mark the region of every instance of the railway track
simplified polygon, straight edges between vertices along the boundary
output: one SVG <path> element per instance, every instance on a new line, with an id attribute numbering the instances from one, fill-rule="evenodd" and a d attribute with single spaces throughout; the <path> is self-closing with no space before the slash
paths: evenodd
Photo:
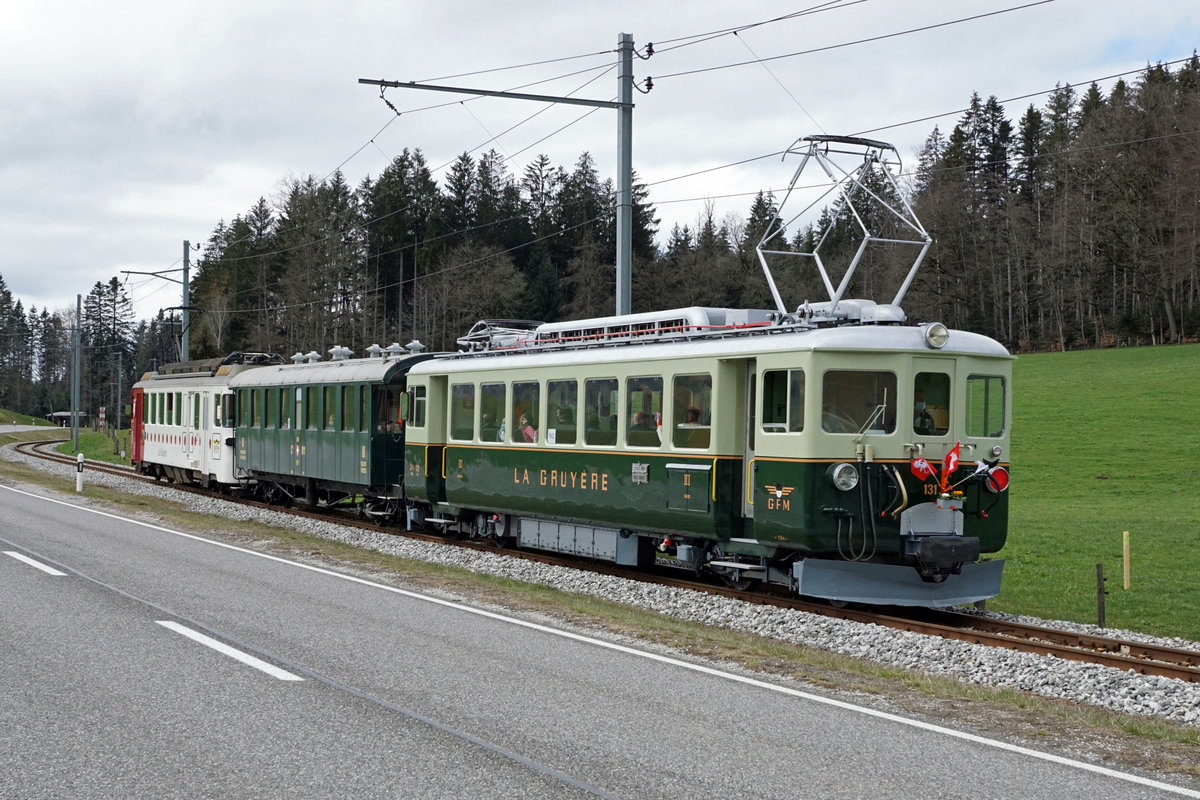
<path id="1" fill-rule="evenodd" d="M 731 597 L 758 604 L 764 604 L 990 646 L 1096 664 L 1200 684 L 1200 652 L 1003 620 L 969 613 L 929 609 L 891 609 L 841 608 L 777 592 L 747 591 L 700 580 L 689 572 L 680 576 L 682 570 L 661 567 L 649 572 L 628 569 L 611 564 L 551 554 L 505 549 L 507 555 L 548 564 L 566 566 L 614 576 Z M 379 525 L 333 509 L 312 510 L 282 507 L 241 498 L 237 500 L 257 507 L 379 531 Z M 497 551 L 495 543 L 456 539 L 442 535 L 391 529 L 396 535 L 471 549 Z M 59 441 L 22 443 L 15 446 L 19 452 L 38 458 L 74 466 L 77 460 L 45 449 Z M 86 469 L 154 483 L 153 479 L 136 475 L 131 467 L 91 461 L 85 463 Z M 175 485 L 175 489 L 211 496 L 215 493 L 192 486 Z"/>

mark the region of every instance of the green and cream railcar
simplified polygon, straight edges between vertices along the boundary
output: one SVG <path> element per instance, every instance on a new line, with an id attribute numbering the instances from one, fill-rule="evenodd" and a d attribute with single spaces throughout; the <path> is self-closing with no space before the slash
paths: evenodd
<path id="1" fill-rule="evenodd" d="M 405 486 L 412 516 L 515 539 L 523 545 L 641 564 L 653 557 L 654 545 L 672 547 L 678 558 L 742 583 L 757 580 L 791 585 L 803 594 L 868 602 L 938 604 L 970 602 L 998 593 L 1001 562 L 979 562 L 979 555 L 998 551 L 1005 541 L 1010 355 L 988 338 L 956 330 L 941 342 L 942 326 L 850 324 L 825 327 L 776 325 L 765 312 L 688 309 L 657 314 L 540 326 L 520 342 L 420 363 L 409 374 L 410 405 L 405 452 Z M 941 479 L 936 468 L 952 451 L 967 464 Z"/>
<path id="2" fill-rule="evenodd" d="M 395 353 L 355 359 L 344 357 L 340 348 L 334 348 L 334 361 L 316 361 L 313 353 L 308 361 L 266 367 L 240 375 L 230 384 L 237 398 L 236 463 L 241 479 L 254 482 L 267 499 L 279 502 L 302 499 L 311 505 L 361 501 L 364 513 L 384 518 L 395 516 L 402 507 L 403 429 L 400 411 L 406 373 L 415 364 L 431 356 L 424 354 Z"/>

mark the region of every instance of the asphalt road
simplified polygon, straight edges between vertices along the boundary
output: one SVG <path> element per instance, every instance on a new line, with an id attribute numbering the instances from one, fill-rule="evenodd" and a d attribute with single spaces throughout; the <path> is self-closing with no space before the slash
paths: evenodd
<path id="1" fill-rule="evenodd" d="M 8 798 L 72 797 L 318 797 L 929 798 L 1200 797 L 1136 779 L 836 703 L 809 694 L 626 648 L 148 525 L 39 499 L 0 486 L 0 796 Z"/>

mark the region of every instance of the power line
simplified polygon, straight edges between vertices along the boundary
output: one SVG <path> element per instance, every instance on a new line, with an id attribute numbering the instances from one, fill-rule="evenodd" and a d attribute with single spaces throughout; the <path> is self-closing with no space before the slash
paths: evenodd
<path id="1" fill-rule="evenodd" d="M 821 12 L 842 9 L 868 1 L 866 0 L 851 0 L 847 2 L 840 0 L 828 0 L 810 8 L 758 22 L 687 36 L 664 40 L 659 40 L 655 53 L 661 53 L 706 42 L 718 38 L 770 24 L 781 22 Z M 660 47 L 665 44 L 674 45 L 673 47 Z"/>
<path id="2" fill-rule="evenodd" d="M 767 61 L 773 61 L 853 46 L 941 28 L 1055 2 L 1055 0 L 1036 0 L 1035 2 L 948 21 L 886 34 L 774 56 L 759 60 L 739 62 L 711 67 L 706 67 L 654 76 L 654 79 L 660 81 L 666 79 L 741 67 Z"/>

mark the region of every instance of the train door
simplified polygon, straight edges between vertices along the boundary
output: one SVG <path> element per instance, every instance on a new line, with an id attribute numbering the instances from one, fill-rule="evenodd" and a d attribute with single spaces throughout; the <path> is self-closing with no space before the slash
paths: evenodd
<path id="1" fill-rule="evenodd" d="M 752 520 L 754 516 L 753 489 L 756 468 L 755 453 L 755 435 L 757 407 L 757 372 L 755 359 L 748 359 L 745 367 L 746 404 L 744 440 L 743 482 L 741 494 L 742 516 L 748 520 Z"/>
<path id="2" fill-rule="evenodd" d="M 140 463 L 144 457 L 144 417 L 145 397 L 144 390 L 140 388 L 134 388 L 132 395 L 130 425 L 130 461 L 134 464 Z"/>
<path id="3" fill-rule="evenodd" d="M 210 462 L 220 460 L 220 435 L 217 429 L 219 420 L 212 405 L 212 393 L 204 392 L 201 396 L 201 429 L 202 433 L 201 446 L 207 449 Z"/>
<path id="4" fill-rule="evenodd" d="M 183 408 L 181 409 L 182 421 L 181 433 L 182 451 L 185 462 L 189 462 L 193 459 L 195 431 L 193 423 L 193 410 L 197 400 L 195 392 L 185 392 L 183 396 Z"/>

